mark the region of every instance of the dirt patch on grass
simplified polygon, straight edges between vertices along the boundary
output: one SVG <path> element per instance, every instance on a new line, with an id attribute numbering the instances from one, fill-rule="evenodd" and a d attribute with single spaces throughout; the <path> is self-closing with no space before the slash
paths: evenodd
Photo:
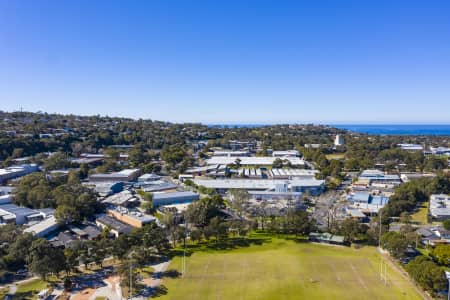
<path id="1" fill-rule="evenodd" d="M 105 281 L 109 283 L 110 284 L 111 284 L 113 290 L 117 289 L 116 288 L 116 285 L 120 283 L 120 277 L 118 276 L 111 276 L 105 279 Z"/>
<path id="2" fill-rule="evenodd" d="M 89 300 L 90 297 L 94 294 L 95 290 L 91 288 L 88 288 L 81 291 L 82 292 L 72 295 L 74 296 L 70 298 L 73 300 Z"/>

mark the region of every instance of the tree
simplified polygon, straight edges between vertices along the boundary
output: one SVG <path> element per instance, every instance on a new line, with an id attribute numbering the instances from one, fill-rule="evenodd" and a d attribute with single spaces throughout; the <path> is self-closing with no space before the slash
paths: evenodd
<path id="1" fill-rule="evenodd" d="M 265 228 L 266 218 L 268 217 L 267 206 L 268 205 L 266 201 L 262 201 L 259 206 L 256 207 L 255 215 L 259 218 L 261 230 L 265 230 Z"/>
<path id="2" fill-rule="evenodd" d="M 431 171 L 442 170 L 448 167 L 448 162 L 447 158 L 429 157 L 428 159 L 427 157 L 425 164 L 425 168 L 424 166 L 425 171 Z"/>
<path id="3" fill-rule="evenodd" d="M 65 184 L 56 188 L 52 193 L 53 197 L 56 199 L 57 205 L 55 216 L 58 222 L 69 224 L 75 222 L 80 222 L 87 218 L 91 217 L 98 209 L 99 204 L 93 191 L 79 184 Z"/>
<path id="4" fill-rule="evenodd" d="M 201 230 L 195 229 L 190 232 L 190 239 L 194 242 L 200 242 L 202 238 L 203 234 Z"/>
<path id="5" fill-rule="evenodd" d="M 310 232 L 314 230 L 316 226 L 314 220 L 310 218 L 309 214 L 305 211 L 295 211 L 293 214 L 292 219 L 292 223 L 293 231 L 297 237 L 297 235 L 300 235 L 307 236 Z"/>
<path id="6" fill-rule="evenodd" d="M 141 207 L 145 210 L 146 213 L 149 213 L 153 211 L 153 203 L 150 201 L 145 201 L 141 203 Z"/>
<path id="7" fill-rule="evenodd" d="M 62 250 L 53 246 L 45 239 L 40 238 L 32 242 L 27 258 L 27 262 L 30 269 L 33 273 L 37 274 L 45 280 L 48 274 L 56 274 L 62 270 L 66 269 L 65 260 L 64 254 Z"/>
<path id="8" fill-rule="evenodd" d="M 64 253 L 66 264 L 66 269 L 67 273 L 69 273 L 76 270 L 77 265 L 78 267 L 79 252 L 76 250 L 72 248 L 66 248 L 65 250 L 64 248 Z"/>
<path id="9" fill-rule="evenodd" d="M 400 220 L 399 220 L 401 223 L 408 224 L 410 223 L 412 219 L 411 215 L 407 212 L 402 212 L 400 215 Z"/>
<path id="10" fill-rule="evenodd" d="M 89 165 L 87 164 L 81 164 L 80 166 L 79 175 L 80 179 L 84 179 L 88 177 L 89 173 Z"/>
<path id="11" fill-rule="evenodd" d="M 203 198 L 189 205 L 184 215 L 187 221 L 197 227 L 204 227 L 208 225 L 211 219 L 217 216 L 221 216 L 221 210 L 225 208 L 225 204 L 223 198 L 219 195 L 215 195 Z"/>
<path id="12" fill-rule="evenodd" d="M 160 227 L 153 223 L 144 226 L 138 231 L 135 233 L 138 235 L 138 239 L 142 240 L 142 245 L 147 248 L 155 248 L 159 252 L 161 252 L 168 249 L 170 245 L 165 233 L 164 229 Z"/>
<path id="13" fill-rule="evenodd" d="M 241 159 L 237 158 L 235 161 L 236 170 L 237 168 L 238 170 L 241 166 Z"/>
<path id="14" fill-rule="evenodd" d="M 101 239 L 93 242 L 89 245 L 91 248 L 91 254 L 93 262 L 100 266 L 102 269 L 103 265 L 103 262 L 106 257 L 108 253 L 108 250 L 110 246 L 109 240 L 105 239 Z"/>
<path id="15" fill-rule="evenodd" d="M 15 148 L 12 153 L 11 157 L 14 158 L 18 158 L 22 156 L 24 151 L 24 149 L 22 148 Z"/>
<path id="16" fill-rule="evenodd" d="M 432 251 L 431 253 L 433 257 L 437 260 L 438 263 L 445 266 L 449 266 L 450 264 L 450 245 L 437 245 Z"/>
<path id="17" fill-rule="evenodd" d="M 168 145 L 166 143 L 162 149 L 160 155 L 161 155 L 161 159 L 165 161 L 168 165 L 169 168 L 173 168 L 179 163 L 186 159 L 185 158 L 189 159 L 188 154 L 184 146 L 178 144 Z"/>
<path id="18" fill-rule="evenodd" d="M 3 257 L 3 259 L 7 265 L 10 270 L 16 270 L 24 266 L 30 248 L 34 239 L 32 235 L 28 233 L 24 233 L 19 235 L 13 240 L 8 248 L 8 254 Z"/>
<path id="19" fill-rule="evenodd" d="M 388 232 L 384 234 L 383 234 L 381 238 L 381 246 L 389 251 L 392 256 L 398 259 L 403 257 L 408 247 L 409 243 L 407 239 L 401 234 L 397 232 Z"/>
<path id="20" fill-rule="evenodd" d="M 243 217 L 244 213 L 249 201 L 250 197 L 249 193 L 245 190 L 239 189 L 234 189 L 236 190 L 231 190 L 230 193 L 232 199 L 231 203 L 231 207 L 236 211 L 239 218 L 238 234 L 241 235 L 241 230 L 243 227 L 244 220 Z"/>
<path id="21" fill-rule="evenodd" d="M 149 193 L 145 192 L 142 191 L 141 197 L 142 196 L 144 200 L 141 204 L 141 207 L 148 213 L 152 212 L 154 208 L 153 205 L 153 193 Z"/>
<path id="22" fill-rule="evenodd" d="M 49 171 L 66 168 L 70 166 L 70 163 L 67 158 L 67 155 L 63 153 L 59 152 L 58 152 L 49 156 L 44 162 L 44 170 Z"/>
<path id="23" fill-rule="evenodd" d="M 14 243 L 21 234 L 21 231 L 19 227 L 14 224 L 6 224 L 2 226 L 0 226 L 0 245 L 2 245 L 0 248 L 0 252 L 1 256 L 7 255 L 8 253 L 8 245 L 10 245 Z"/>
<path id="24" fill-rule="evenodd" d="M 407 224 L 400 227 L 400 233 L 408 243 L 410 245 L 416 245 L 416 247 L 417 247 L 419 243 L 420 237 L 417 233 L 415 228 L 411 225 L 409 224 Z"/>
<path id="25" fill-rule="evenodd" d="M 26 176 L 22 177 L 14 192 L 14 203 L 20 205 L 34 208 L 55 207 L 55 202 L 51 194 L 52 189 L 54 185 L 51 181 L 47 180 L 47 179 L 43 173 L 34 173 Z"/>
<path id="26" fill-rule="evenodd" d="M 446 230 L 450 230 L 450 219 L 443 221 L 443 226 Z"/>
<path id="27" fill-rule="evenodd" d="M 149 160 L 148 156 L 146 155 L 146 151 L 143 145 L 141 144 L 136 144 L 138 145 L 134 145 L 133 149 L 130 150 L 128 154 L 129 154 L 128 160 L 132 165 L 132 166 L 136 167 L 144 163 L 148 160 Z"/>
<path id="28" fill-rule="evenodd" d="M 126 235 L 119 235 L 119 237 L 115 240 L 114 240 L 112 248 L 112 254 L 116 257 L 120 259 L 122 259 L 130 249 L 133 245 L 132 240 Z"/>
<path id="29" fill-rule="evenodd" d="M 273 162 L 272 164 L 272 168 L 282 168 L 283 166 L 283 162 L 280 158 L 276 158 Z"/>
<path id="30" fill-rule="evenodd" d="M 65 290 L 67 291 L 71 289 L 72 287 L 72 282 L 69 277 L 65 277 L 63 285 L 64 289 Z"/>
<path id="31" fill-rule="evenodd" d="M 107 161 L 114 162 L 114 163 L 119 160 L 120 156 L 120 151 L 116 149 L 110 148 L 109 148 L 104 151 L 104 153 Z"/>
<path id="32" fill-rule="evenodd" d="M 216 238 L 216 242 L 227 236 L 228 228 L 227 224 L 224 222 L 218 217 L 215 217 L 211 219 L 210 223 L 207 227 L 207 230 Z"/>
<path id="33" fill-rule="evenodd" d="M 67 184 L 72 185 L 80 184 L 80 176 L 78 171 L 71 170 L 68 175 Z"/>
<path id="34" fill-rule="evenodd" d="M 347 241 L 352 242 L 356 239 L 361 232 L 361 228 L 360 226 L 361 224 L 359 222 L 352 218 L 348 218 L 343 221 L 340 227 L 340 231 L 344 236 Z"/>
<path id="35" fill-rule="evenodd" d="M 250 198 L 250 197 L 249 193 L 245 190 L 239 189 L 233 189 L 235 190 L 230 190 L 231 201 L 231 205 L 233 209 L 237 212 L 238 215 L 241 219 L 243 216 L 243 214 Z"/>
<path id="36" fill-rule="evenodd" d="M 122 262 L 117 268 L 117 272 L 119 275 L 121 280 L 120 281 L 120 285 L 123 287 L 130 287 L 130 283 L 131 281 L 133 288 L 134 286 L 133 291 L 139 290 L 139 287 L 137 277 L 138 273 L 136 267 L 133 268 L 133 265 L 137 266 L 135 261 L 131 259 L 127 259 Z M 132 294 L 128 296 L 131 298 Z M 128 292 L 131 293 L 131 291 Z"/>
<path id="37" fill-rule="evenodd" d="M 446 289 L 447 285 L 447 281 L 444 275 L 443 269 L 436 265 L 434 262 L 423 256 L 418 256 L 406 265 L 406 270 L 415 281 L 424 289 L 433 293 Z"/>
<path id="38" fill-rule="evenodd" d="M 180 228 L 180 227 L 177 223 L 175 214 L 174 214 L 170 212 L 167 212 L 163 215 L 162 222 L 164 224 L 170 238 L 174 247 L 176 247 L 176 245 L 177 241 L 181 238 L 181 234 L 184 229 L 185 228 Z"/>

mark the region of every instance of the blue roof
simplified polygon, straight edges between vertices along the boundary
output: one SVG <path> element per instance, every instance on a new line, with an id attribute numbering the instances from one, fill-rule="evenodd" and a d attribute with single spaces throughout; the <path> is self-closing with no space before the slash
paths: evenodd
<path id="1" fill-rule="evenodd" d="M 356 193 L 352 196 L 351 196 L 350 200 L 358 202 L 364 202 L 368 203 L 370 199 L 370 194 L 365 192 L 359 192 L 357 193 Z"/>
<path id="2" fill-rule="evenodd" d="M 371 202 L 370 200 L 370 204 L 377 205 L 385 205 L 389 202 L 389 198 L 384 196 L 373 196 Z"/>

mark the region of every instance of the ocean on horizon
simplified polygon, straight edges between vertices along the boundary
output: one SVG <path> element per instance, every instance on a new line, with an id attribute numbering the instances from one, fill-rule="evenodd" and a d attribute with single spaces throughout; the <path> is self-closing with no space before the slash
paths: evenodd
<path id="1" fill-rule="evenodd" d="M 443 125 L 435 124 L 326 124 L 329 126 L 341 129 L 349 130 L 355 132 L 376 135 L 433 135 L 450 136 L 450 124 L 441 124 Z M 274 125 L 276 124 L 206 124 L 210 127 L 227 128 L 254 128 Z"/>
<path id="2" fill-rule="evenodd" d="M 349 130 L 354 132 L 363 133 L 374 135 L 435 135 L 450 136 L 450 124 L 442 125 L 420 124 L 381 124 L 377 125 L 373 124 L 360 124 L 341 124 L 337 125 L 330 125 L 337 128 Z"/>

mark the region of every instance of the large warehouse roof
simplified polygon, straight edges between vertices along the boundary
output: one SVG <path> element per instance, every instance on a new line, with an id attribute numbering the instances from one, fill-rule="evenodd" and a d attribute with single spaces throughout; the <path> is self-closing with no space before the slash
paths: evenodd
<path id="1" fill-rule="evenodd" d="M 177 198 L 184 197 L 189 197 L 198 198 L 198 194 L 188 191 L 184 191 L 182 192 L 163 193 L 154 193 L 153 195 L 153 199 L 156 200 L 160 200 Z"/>
<path id="2" fill-rule="evenodd" d="M 194 179 L 194 184 L 204 186 L 208 188 L 221 189 L 237 189 L 260 190 L 266 190 L 275 188 L 276 185 L 280 184 L 282 185 L 287 183 L 291 186 L 302 187 L 318 187 L 324 184 L 324 180 L 308 179 L 284 180 L 268 180 L 262 179 L 258 180 L 244 179 L 222 179 L 212 180 Z"/>
<path id="3" fill-rule="evenodd" d="M 272 165 L 275 160 L 281 158 L 275 157 L 246 157 L 244 156 L 234 157 L 218 156 L 214 156 L 207 160 L 207 165 L 216 165 L 220 164 L 223 165 L 227 165 L 235 163 L 238 158 L 241 165 Z M 288 160 L 293 165 L 304 165 L 303 159 L 296 157 L 283 157 L 282 160 Z"/>

